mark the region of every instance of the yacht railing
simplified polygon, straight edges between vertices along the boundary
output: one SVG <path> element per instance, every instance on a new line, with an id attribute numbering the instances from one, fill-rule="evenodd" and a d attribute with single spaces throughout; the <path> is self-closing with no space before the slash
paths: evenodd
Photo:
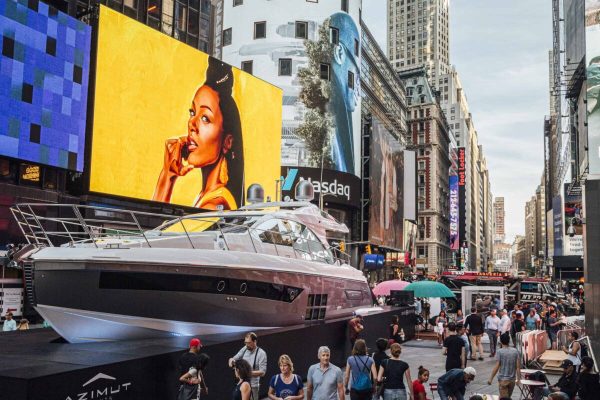
<path id="1" fill-rule="evenodd" d="M 297 233 L 268 229 L 261 229 L 246 225 L 232 224 L 222 220 L 229 215 L 218 216 L 217 221 L 214 214 L 210 216 L 192 215 L 177 216 L 105 207 L 71 204 L 20 203 L 9 208 L 27 242 L 38 247 L 54 247 L 64 245 L 89 244 L 99 248 L 110 248 L 127 247 L 127 243 L 116 243 L 106 239 L 121 239 L 130 242 L 137 240 L 148 247 L 160 247 L 152 244 L 155 239 L 185 237 L 186 247 L 196 249 L 193 239 L 204 233 L 190 231 L 186 226 L 186 221 L 200 221 L 205 220 L 218 227 L 218 235 L 223 244 L 223 250 L 231 250 L 227 240 L 228 230 L 247 234 L 253 249 L 247 249 L 259 254 L 261 249 L 272 247 L 276 255 L 291 256 L 283 250 L 291 248 L 295 258 L 330 263 L 350 263 L 350 256 L 335 246 L 327 246 L 319 240 L 301 237 Z M 165 235 L 157 236 L 152 229 L 168 221 L 170 228 L 181 226 L 181 232 L 171 230 Z M 271 241 L 260 240 L 261 235 L 270 235 Z M 306 243 L 306 249 L 298 247 L 301 243 Z M 322 251 L 326 255 L 318 255 Z"/>

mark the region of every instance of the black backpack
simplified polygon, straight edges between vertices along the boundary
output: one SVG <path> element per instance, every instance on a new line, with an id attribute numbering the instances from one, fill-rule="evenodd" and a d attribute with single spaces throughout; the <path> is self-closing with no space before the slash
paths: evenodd
<path id="1" fill-rule="evenodd" d="M 589 351 L 587 343 L 585 342 L 583 338 L 576 341 L 580 344 L 581 352 L 580 359 L 582 359 L 585 357 L 589 357 Z"/>

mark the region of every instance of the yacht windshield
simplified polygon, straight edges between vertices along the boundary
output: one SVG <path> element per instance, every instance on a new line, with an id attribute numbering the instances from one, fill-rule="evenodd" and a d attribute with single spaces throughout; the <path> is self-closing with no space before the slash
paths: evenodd
<path id="1" fill-rule="evenodd" d="M 257 215 L 247 216 L 240 215 L 236 216 L 212 217 L 193 216 L 167 222 L 156 229 L 164 233 L 195 233 L 218 230 L 229 233 L 242 232 L 257 221 L 261 216 Z"/>

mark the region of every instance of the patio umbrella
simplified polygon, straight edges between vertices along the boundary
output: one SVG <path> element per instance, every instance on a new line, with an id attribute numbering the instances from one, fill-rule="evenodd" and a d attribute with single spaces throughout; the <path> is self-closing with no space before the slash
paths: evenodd
<path id="1" fill-rule="evenodd" d="M 377 296 L 383 295 L 385 296 L 389 296 L 391 290 L 404 290 L 405 287 L 411 283 L 405 281 L 399 280 L 391 280 L 378 283 L 373 290 L 373 293 Z"/>
<path id="2" fill-rule="evenodd" d="M 410 290 L 414 291 L 414 296 L 420 298 L 427 297 L 431 298 L 448 297 L 455 297 L 454 293 L 447 287 L 441 283 L 432 281 L 419 281 L 411 283 L 404 288 L 404 290 Z"/>

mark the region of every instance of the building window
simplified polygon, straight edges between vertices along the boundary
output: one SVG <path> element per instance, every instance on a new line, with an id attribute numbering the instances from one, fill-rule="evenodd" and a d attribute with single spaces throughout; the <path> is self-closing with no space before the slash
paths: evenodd
<path id="1" fill-rule="evenodd" d="M 425 183 L 425 175 L 421 174 L 419 174 L 418 177 L 418 184 L 420 185 L 424 185 Z"/>
<path id="2" fill-rule="evenodd" d="M 241 65 L 241 69 L 246 72 L 252 74 L 253 72 L 253 61 L 251 60 L 249 61 L 242 61 Z"/>
<path id="3" fill-rule="evenodd" d="M 424 170 L 426 168 L 426 164 L 424 160 L 420 160 L 418 163 L 418 169 L 420 170 Z"/>
<path id="4" fill-rule="evenodd" d="M 243 5 L 243 0 L 233 0 L 233 7 L 234 7 L 238 6 Z"/>
<path id="5" fill-rule="evenodd" d="M 223 31 L 223 46 L 231 45 L 232 41 L 232 28 L 228 28 Z"/>
<path id="6" fill-rule="evenodd" d="M 360 46 L 359 41 L 360 40 L 356 39 L 354 41 L 354 53 L 356 57 L 360 56 Z"/>
<path id="7" fill-rule="evenodd" d="M 335 45 L 339 44 L 339 29 L 334 27 L 330 27 L 330 39 L 331 43 Z"/>
<path id="8" fill-rule="evenodd" d="M 260 22 L 255 22 L 254 25 L 254 39 L 259 39 L 266 38 L 266 24 L 265 20 Z"/>
<path id="9" fill-rule="evenodd" d="M 279 59 L 279 75 L 282 76 L 291 76 L 292 74 L 292 60 L 288 58 L 281 58 L 283 59 Z"/>
<path id="10" fill-rule="evenodd" d="M 341 3 L 341 10 L 345 12 L 349 12 L 349 1 L 347 0 L 342 0 Z"/>
<path id="11" fill-rule="evenodd" d="M 326 63 L 321 63 L 320 66 L 320 77 L 321 79 L 330 80 L 330 65 Z"/>
<path id="12" fill-rule="evenodd" d="M 296 21 L 295 24 L 295 38 L 302 39 L 307 39 L 308 37 L 308 23 L 304 21 Z"/>
<path id="13" fill-rule="evenodd" d="M 354 89 L 354 73 L 350 71 L 348 71 L 348 85 L 349 89 Z"/>

